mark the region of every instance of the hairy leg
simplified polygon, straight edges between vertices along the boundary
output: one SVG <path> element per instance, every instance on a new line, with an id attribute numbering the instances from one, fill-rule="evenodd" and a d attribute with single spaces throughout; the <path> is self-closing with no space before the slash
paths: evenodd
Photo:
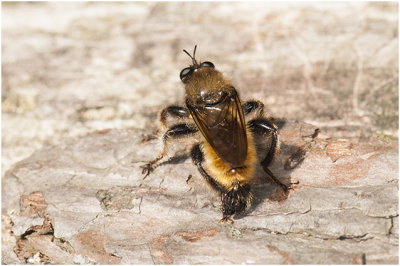
<path id="1" fill-rule="evenodd" d="M 263 113 L 264 104 L 262 102 L 258 101 L 246 101 L 242 106 L 244 114 L 245 115 L 247 115 L 251 113 L 256 112 L 260 115 Z"/>
<path id="2" fill-rule="evenodd" d="M 184 107 L 178 106 L 176 106 L 172 105 L 174 106 L 169 106 L 163 109 L 160 113 L 159 120 L 162 126 L 167 127 L 167 123 L 166 121 L 168 116 L 171 116 L 179 118 L 188 118 L 190 115 L 189 110 Z"/>
<path id="3" fill-rule="evenodd" d="M 170 140 L 185 137 L 192 135 L 198 131 L 193 124 L 178 124 L 173 126 L 168 130 L 166 132 L 163 136 L 163 148 L 161 153 L 153 160 L 141 167 L 143 169 L 142 173 L 146 175 L 145 176 L 144 178 L 148 176 L 159 164 L 159 161 L 167 154 L 170 141 Z"/>
<path id="4" fill-rule="evenodd" d="M 268 167 L 278 150 L 277 143 L 278 145 L 278 131 L 276 126 L 272 122 L 265 118 L 259 118 L 248 121 L 248 125 L 252 133 L 262 135 L 272 135 L 272 142 L 268 151 L 265 157 L 261 163 L 262 168 L 274 182 L 279 186 L 286 192 L 288 189 L 288 187 L 277 179 L 274 175 L 268 168 Z"/>

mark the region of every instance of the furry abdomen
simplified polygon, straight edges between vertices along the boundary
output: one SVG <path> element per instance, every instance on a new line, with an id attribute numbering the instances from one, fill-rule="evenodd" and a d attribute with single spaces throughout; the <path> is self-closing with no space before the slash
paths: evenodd
<path id="1" fill-rule="evenodd" d="M 242 186 L 251 183 L 254 178 L 256 167 L 258 161 L 254 141 L 250 130 L 246 127 L 246 131 L 248 147 L 247 154 L 243 167 L 232 170 L 232 167 L 217 155 L 216 153 L 207 141 L 203 141 L 203 149 L 210 174 L 214 180 L 218 183 L 227 191 L 231 190 L 237 183 L 238 180 Z"/>

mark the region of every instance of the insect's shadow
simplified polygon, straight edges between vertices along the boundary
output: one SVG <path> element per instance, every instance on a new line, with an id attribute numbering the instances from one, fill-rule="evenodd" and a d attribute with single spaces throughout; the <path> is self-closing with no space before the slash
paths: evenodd
<path id="1" fill-rule="evenodd" d="M 189 154 L 179 154 L 172 157 L 171 157 L 167 160 L 159 164 L 157 167 L 169 164 L 179 164 L 184 162 L 190 157 Z"/>

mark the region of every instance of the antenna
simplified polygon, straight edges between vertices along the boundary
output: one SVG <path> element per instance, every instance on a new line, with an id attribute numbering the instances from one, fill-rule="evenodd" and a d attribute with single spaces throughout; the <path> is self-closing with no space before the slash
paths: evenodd
<path id="1" fill-rule="evenodd" d="M 197 50 L 197 45 L 195 45 L 193 53 L 193 56 L 188 53 L 184 48 L 183 51 L 184 52 L 192 59 L 193 65 L 193 66 L 197 67 L 198 65 L 198 64 L 195 58 L 196 48 Z"/>

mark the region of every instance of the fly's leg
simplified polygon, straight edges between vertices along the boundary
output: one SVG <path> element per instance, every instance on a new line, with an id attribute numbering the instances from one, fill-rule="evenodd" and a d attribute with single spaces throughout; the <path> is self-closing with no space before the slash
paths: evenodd
<path id="1" fill-rule="evenodd" d="M 204 159 L 204 155 L 198 143 L 192 149 L 191 154 L 193 162 L 197 167 L 199 172 L 211 187 L 217 191 L 221 193 L 221 197 L 223 218 L 219 221 L 222 223 L 228 222 L 229 223 L 233 223 L 231 218 L 234 214 L 243 212 L 249 204 L 251 197 L 250 186 L 247 184 L 242 184 L 238 180 L 228 191 L 223 187 L 212 177 L 205 171 L 202 165 Z"/>
<path id="2" fill-rule="evenodd" d="M 170 115 L 174 117 L 181 118 L 179 119 L 188 118 L 190 115 L 189 110 L 185 108 L 180 106 L 176 106 L 172 105 L 165 108 L 160 112 L 159 120 L 160 124 L 166 128 L 167 127 L 167 123 L 166 121 L 168 116 Z"/>
<path id="3" fill-rule="evenodd" d="M 266 166 L 269 166 L 274 156 L 278 151 L 278 131 L 276 126 L 266 118 L 258 118 L 260 119 L 255 119 L 248 122 L 248 125 L 252 132 L 259 135 L 271 135 L 272 133 L 272 142 L 270 146 L 270 148 L 266 156 L 261 163 L 262 164 Z"/>
<path id="4" fill-rule="evenodd" d="M 263 112 L 264 105 L 262 102 L 258 101 L 246 101 L 242 106 L 242 110 L 243 108 L 244 115 L 247 115 L 256 111 L 258 116 L 262 114 Z"/>
<path id="5" fill-rule="evenodd" d="M 188 110 L 186 108 L 179 106 L 172 105 L 167 107 L 163 108 L 159 114 L 159 118 L 158 119 L 163 129 L 168 129 L 167 121 L 167 117 L 170 116 L 180 119 L 182 119 L 189 118 L 190 114 Z M 145 136 L 142 140 L 141 142 L 142 144 L 148 142 L 149 140 L 156 139 L 159 131 L 158 129 L 157 132 L 153 134 Z"/>
<path id="6" fill-rule="evenodd" d="M 145 178 L 160 164 L 159 161 L 167 154 L 170 141 L 170 140 L 184 137 L 189 136 L 197 132 L 197 129 L 193 126 L 195 125 L 187 124 L 178 124 L 173 126 L 168 130 L 166 132 L 163 136 L 163 147 L 162 151 L 159 155 L 158 157 L 151 161 L 141 167 L 143 169 L 142 173 L 145 174 L 144 178 Z"/>
<path id="7" fill-rule="evenodd" d="M 286 192 L 288 191 L 289 187 L 277 179 L 274 175 L 268 168 L 268 167 L 272 160 L 274 156 L 278 151 L 278 131 L 276 126 L 272 122 L 265 118 L 257 118 L 259 119 L 254 119 L 248 122 L 248 125 L 252 132 L 256 134 L 267 135 L 272 135 L 272 142 L 266 156 L 261 163 L 262 168 L 267 174 L 280 188 Z"/>
<path id="8" fill-rule="evenodd" d="M 158 120 L 162 127 L 162 129 L 168 129 L 167 120 L 167 116 L 171 116 L 175 118 L 182 119 L 188 118 L 190 117 L 190 113 L 189 112 L 186 108 L 179 106 L 172 105 L 167 107 L 163 108 L 159 114 Z M 157 129 L 156 133 L 150 135 L 144 136 L 141 142 L 142 144 L 146 143 L 151 140 L 154 139 L 158 138 L 157 136 L 159 132 Z"/>

